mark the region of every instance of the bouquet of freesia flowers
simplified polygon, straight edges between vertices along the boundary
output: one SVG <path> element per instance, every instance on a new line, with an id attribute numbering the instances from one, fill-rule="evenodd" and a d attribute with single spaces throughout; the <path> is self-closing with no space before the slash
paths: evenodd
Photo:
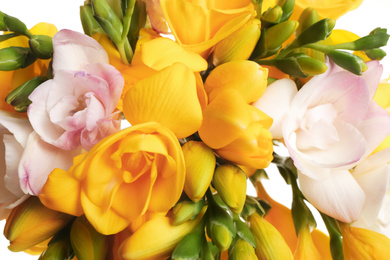
<path id="1" fill-rule="evenodd" d="M 386 29 L 374 27 L 370 34 L 361 38 L 348 31 L 333 30 L 337 18 L 359 5 L 358 1 L 331 1 L 273 0 L 195 1 L 183 0 L 87 0 L 79 10 L 84 33 L 67 30 L 58 31 L 52 24 L 41 23 L 30 29 L 19 19 L 0 12 L 0 87 L 0 133 L 1 139 L 0 218 L 6 220 L 4 235 L 10 241 L 9 250 L 40 255 L 39 259 L 117 260 L 127 259 L 386 259 L 390 253 L 390 84 L 380 81 L 383 69 L 380 60 L 387 54 L 381 49 L 389 39 Z M 291 187 L 293 200 L 291 208 L 284 207 L 267 194 L 262 182 L 268 175 L 272 164 Z M 309 202 L 320 213 L 329 234 L 318 231 Z M 247 195 L 248 185 L 254 185 L 257 196 Z M 288 157 L 276 151 L 281 147 L 287 148 Z"/>

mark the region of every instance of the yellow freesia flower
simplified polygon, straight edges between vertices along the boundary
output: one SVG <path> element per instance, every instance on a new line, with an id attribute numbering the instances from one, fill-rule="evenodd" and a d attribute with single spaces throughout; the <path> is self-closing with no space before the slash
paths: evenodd
<path id="1" fill-rule="evenodd" d="M 158 122 L 172 130 L 178 138 L 184 138 L 196 132 L 200 127 L 202 120 L 202 110 L 197 96 L 196 79 L 193 72 L 183 64 L 179 63 L 175 64 L 137 82 L 126 94 L 124 100 L 123 112 L 126 118 L 132 125 L 152 121 Z"/>
<path id="2" fill-rule="evenodd" d="M 198 1 L 184 0 L 160 0 L 163 13 L 170 28 L 177 42 L 190 51 L 200 54 L 206 58 L 210 53 L 212 47 L 217 43 L 248 22 L 256 13 L 250 0 L 226 1 L 212 1 L 202 0 Z"/>
<path id="3" fill-rule="evenodd" d="M 272 119 L 263 112 L 248 104 L 242 95 L 236 90 L 232 88 L 226 88 L 217 95 L 203 111 L 203 121 L 201 126 L 198 131 L 201 138 L 207 145 L 214 149 L 220 156 L 237 164 L 246 166 L 258 169 L 267 167 L 272 159 L 273 146 L 272 145 L 272 136 L 268 130 L 272 123 Z"/>
<path id="4" fill-rule="evenodd" d="M 46 76 L 47 70 L 48 69 L 50 60 L 43 60 L 39 59 L 31 65 L 25 68 L 12 71 L 0 71 L 0 109 L 10 111 L 14 111 L 13 107 L 5 102 L 6 96 L 14 89 L 29 80 L 37 76 Z M 46 23 L 39 23 L 29 30 L 32 34 L 41 35 L 45 35 L 53 37 L 58 30 L 54 25 Z M 0 43 L 0 49 L 12 46 L 27 47 L 29 46 L 28 42 L 28 38 L 24 36 L 18 36 L 7 40 Z"/>
<path id="5" fill-rule="evenodd" d="M 310 7 L 316 10 L 321 18 L 337 19 L 349 11 L 356 9 L 361 4 L 363 0 L 296 0 L 293 13 L 291 19 L 298 20 L 299 16 L 305 8 Z"/>
<path id="6" fill-rule="evenodd" d="M 39 197 L 46 207 L 77 216 L 84 214 L 97 231 L 103 234 L 113 234 L 122 230 L 132 222 L 148 212 L 166 212 L 173 207 L 181 195 L 184 186 L 185 170 L 184 160 L 180 145 L 174 134 L 168 129 L 156 123 L 152 122 L 129 127 L 104 139 L 96 145 L 87 153 L 75 157 L 73 166 L 67 171 L 56 169 L 51 173 Z"/>
<path id="7" fill-rule="evenodd" d="M 348 224 L 344 223 L 339 223 L 340 228 L 343 238 L 343 248 L 344 256 L 346 260 L 364 259 L 366 260 L 373 259 L 388 259 L 390 252 L 390 239 L 384 235 L 367 229 L 352 227 Z"/>
<path id="8" fill-rule="evenodd" d="M 210 103 L 220 92 L 227 88 L 232 88 L 238 90 L 245 99 L 248 104 L 259 99 L 264 93 L 267 86 L 267 82 L 268 70 L 262 67 L 253 61 L 243 60 L 238 60 L 225 63 L 215 68 L 206 79 L 204 87 L 208 95 Z"/>
<path id="9" fill-rule="evenodd" d="M 322 258 L 315 245 L 313 242 L 309 228 L 310 227 L 302 227 L 298 235 L 298 241 L 296 250 L 294 252 L 294 260 L 307 260 L 305 259 L 317 260 L 315 259 L 321 260 Z"/>

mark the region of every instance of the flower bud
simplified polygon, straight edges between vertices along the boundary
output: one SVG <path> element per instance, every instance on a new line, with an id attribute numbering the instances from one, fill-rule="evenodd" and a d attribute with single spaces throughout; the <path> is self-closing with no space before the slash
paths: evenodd
<path id="1" fill-rule="evenodd" d="M 227 227 L 223 225 L 214 224 L 210 224 L 208 230 L 208 234 L 212 240 L 215 245 L 221 250 L 219 251 L 224 251 L 228 249 L 230 246 L 233 238 L 231 233 Z"/>
<path id="2" fill-rule="evenodd" d="M 197 202 L 189 201 L 190 200 L 186 200 L 181 202 L 180 202 L 174 206 L 173 211 L 173 217 L 174 221 L 173 223 L 175 226 L 180 225 L 190 219 L 194 219 L 204 206 L 204 200 L 201 200 Z"/>
<path id="3" fill-rule="evenodd" d="M 28 98 L 28 97 L 34 90 L 37 87 L 45 81 L 46 79 L 42 77 L 35 77 L 24 83 L 15 89 L 10 93 L 8 95 L 5 100 L 10 105 L 14 106 L 15 111 L 20 112 L 26 112 L 28 105 L 32 103 L 31 102 Z"/>
<path id="4" fill-rule="evenodd" d="M 38 58 L 43 59 L 48 59 L 52 58 L 53 54 L 53 46 L 52 39 L 50 36 L 42 35 L 32 35 L 29 41 L 29 44 L 31 49 Z"/>
<path id="5" fill-rule="evenodd" d="M 70 233 L 70 241 L 75 254 L 78 260 L 102 260 L 106 259 L 107 254 L 108 250 L 108 237 L 101 234 L 96 231 L 84 216 L 78 218 L 73 222 Z"/>
<path id="6" fill-rule="evenodd" d="M 232 247 L 229 251 L 229 259 L 232 260 L 239 260 L 243 259 L 248 260 L 256 260 L 258 259 L 255 253 L 255 251 L 253 247 L 246 241 L 242 239 L 238 239 L 237 241 Z"/>
<path id="7" fill-rule="evenodd" d="M 31 53 L 29 48 L 19 47 L 8 47 L 0 50 L 0 71 L 9 71 L 16 70 L 22 68 L 24 68 L 33 63 L 36 59 L 35 55 Z"/>
<path id="8" fill-rule="evenodd" d="M 222 199 L 235 213 L 240 213 L 244 205 L 246 197 L 246 186 L 247 182 L 245 173 L 238 167 L 234 165 L 228 164 L 218 166 L 214 174 L 213 185 L 214 183 L 215 188 Z"/>
<path id="9" fill-rule="evenodd" d="M 30 198 L 17 207 L 13 209 L 7 220 L 4 230 L 4 235 L 10 242 L 9 250 L 14 252 L 23 251 L 36 245 L 53 236 L 58 231 L 64 227 L 73 217 L 69 215 L 46 208 L 39 200 L 37 197 L 30 197 Z"/>
<path id="10" fill-rule="evenodd" d="M 268 222 L 266 220 L 256 213 L 253 213 L 249 218 L 249 227 L 255 238 L 256 242 L 256 246 L 255 250 L 256 254 L 259 259 L 277 259 L 284 260 L 293 259 L 291 251 L 289 247 L 282 236 L 277 229 Z"/>
<path id="11" fill-rule="evenodd" d="M 267 50 L 272 50 L 277 48 L 283 44 L 295 31 L 298 27 L 299 23 L 296 21 L 286 21 L 271 27 L 267 29 L 265 42 Z"/>
<path id="12" fill-rule="evenodd" d="M 186 177 L 184 186 L 184 190 L 189 198 L 194 201 L 199 201 L 204 195 L 206 191 L 209 187 L 214 173 L 216 159 L 214 154 L 211 148 L 210 148 L 202 142 L 193 141 L 189 141 L 182 146 L 183 153 L 186 167 Z"/>
<path id="13" fill-rule="evenodd" d="M 367 65 L 366 65 L 361 57 L 355 55 L 348 52 L 340 51 L 336 50 L 332 50 L 326 52 L 329 58 L 339 66 L 357 75 L 362 75 L 362 71 L 363 72 L 367 69 Z"/>
<path id="14" fill-rule="evenodd" d="M 314 24 L 314 23 L 318 22 L 319 18 L 319 14 L 318 13 L 315 9 L 308 7 L 302 13 L 299 18 L 299 26 L 296 32 L 298 35 L 302 32 L 307 28 Z"/>
<path id="15" fill-rule="evenodd" d="M 0 30 L 7 31 L 9 31 L 28 36 L 29 38 L 31 35 L 31 34 L 28 30 L 25 24 L 18 19 L 1 12 L 0 17 Z"/>
<path id="16" fill-rule="evenodd" d="M 201 212 L 196 219 L 185 222 L 181 225 L 175 226 L 171 223 L 170 217 L 165 217 L 159 216 L 150 220 L 143 225 L 125 241 L 122 244 L 119 249 L 119 254 L 123 259 L 130 260 L 165 259 L 169 257 L 179 242 L 188 234 L 193 231 L 203 217 L 206 207 Z"/>
<path id="17" fill-rule="evenodd" d="M 254 18 L 242 27 L 221 41 L 216 44 L 213 55 L 213 64 L 216 66 L 230 61 L 239 60 L 247 60 L 250 56 L 258 41 L 260 37 L 260 20 Z"/>
<path id="18" fill-rule="evenodd" d="M 5 31 L 6 30 L 6 26 L 5 22 L 6 14 L 0 11 L 0 29 L 1 31 Z"/>
<path id="19" fill-rule="evenodd" d="M 103 29 L 107 35 L 115 44 L 119 44 L 122 40 L 121 36 L 123 28 L 122 23 L 118 17 L 106 1 L 107 0 L 92 0 L 92 6 L 95 16 L 95 18 Z"/>
<path id="20" fill-rule="evenodd" d="M 89 36 L 91 36 L 95 34 L 96 33 L 103 33 L 103 31 L 99 24 L 95 19 L 93 16 L 93 11 L 91 6 L 89 5 L 83 5 L 85 6 L 80 6 L 80 17 L 84 33 Z"/>
<path id="21" fill-rule="evenodd" d="M 282 17 L 283 13 L 282 7 L 278 5 L 275 6 L 269 9 L 262 14 L 262 20 L 266 22 L 274 24 L 279 23 Z"/>
<path id="22" fill-rule="evenodd" d="M 60 231 L 52 238 L 48 244 L 48 248 L 41 254 L 38 260 L 45 260 L 62 259 L 69 260 L 73 259 L 74 255 L 70 240 L 70 229 L 71 225 L 70 223 Z"/>

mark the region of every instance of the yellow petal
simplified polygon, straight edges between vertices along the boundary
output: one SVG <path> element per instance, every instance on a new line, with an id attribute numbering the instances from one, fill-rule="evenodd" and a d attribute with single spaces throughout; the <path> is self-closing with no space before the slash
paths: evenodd
<path id="1" fill-rule="evenodd" d="M 188 67 L 193 71 L 203 71 L 207 69 L 208 65 L 205 59 L 204 59 L 199 55 L 195 53 L 187 51 L 178 44 L 170 39 L 160 37 L 162 38 L 157 38 L 150 41 L 146 42 L 141 45 L 142 60 L 144 64 L 156 70 L 160 70 L 166 67 L 170 66 L 176 62 L 185 64 Z"/>
<path id="2" fill-rule="evenodd" d="M 228 62 L 216 67 L 207 78 L 205 84 L 205 89 L 208 94 L 210 102 L 218 95 L 221 90 L 228 88 L 233 88 L 239 91 L 240 93 L 245 99 L 248 104 L 259 99 L 265 91 L 267 84 L 267 80 L 268 70 L 262 67 L 253 61 L 240 60 L 236 61 Z"/>
<path id="3" fill-rule="evenodd" d="M 184 222 L 183 224 L 176 226 L 173 225 L 171 219 L 168 217 L 156 217 L 147 222 L 142 226 L 125 241 L 124 241 L 119 250 L 122 257 L 126 260 L 136 260 L 159 259 L 165 259 L 169 257 L 176 246 L 184 236 L 193 230 L 203 216 L 205 209 L 203 210 L 196 219 Z"/>
<path id="4" fill-rule="evenodd" d="M 390 239 L 384 235 L 367 229 L 352 227 L 349 224 L 341 223 L 339 225 L 342 233 L 343 239 L 343 249 L 344 255 L 346 260 L 353 259 L 388 259 L 390 252 Z"/>
<path id="5" fill-rule="evenodd" d="M 294 260 L 304 260 L 308 259 L 315 260 L 321 260 L 322 258 L 320 254 L 314 244 L 311 235 L 310 231 L 308 227 L 302 227 L 298 235 L 298 242 L 297 247 L 294 253 Z"/>
<path id="6" fill-rule="evenodd" d="M 195 77 L 192 71 L 182 64 L 178 63 L 166 68 L 159 72 L 138 82 L 135 86 L 128 91 L 124 99 L 124 114 L 126 118 L 132 125 L 152 121 L 157 122 L 169 128 L 179 138 L 184 138 L 194 133 L 199 129 L 202 119 L 202 113 L 198 98 L 197 98 Z"/>
<path id="7" fill-rule="evenodd" d="M 330 248 L 330 240 L 329 236 L 328 236 L 319 230 L 318 229 L 314 229 L 311 233 L 312 238 L 315 246 L 323 259 L 330 260 L 332 259 Z"/>

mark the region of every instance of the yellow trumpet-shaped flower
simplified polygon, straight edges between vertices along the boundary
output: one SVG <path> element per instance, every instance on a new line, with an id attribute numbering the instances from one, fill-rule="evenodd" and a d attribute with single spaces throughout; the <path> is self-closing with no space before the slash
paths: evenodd
<path id="1" fill-rule="evenodd" d="M 262 67 L 253 61 L 243 60 L 239 60 L 222 64 L 214 69 L 207 78 L 204 86 L 209 98 L 210 102 L 222 91 L 228 88 L 232 88 L 238 90 L 245 99 L 248 104 L 259 99 L 264 93 L 267 86 L 268 69 Z"/>
<path id="2" fill-rule="evenodd" d="M 184 188 L 184 190 L 190 199 L 194 201 L 199 201 L 203 197 L 210 185 L 214 172 L 216 159 L 214 154 L 212 150 L 202 142 L 193 141 L 189 141 L 182 146 L 183 153 L 186 166 L 186 178 Z"/>
<path id="3" fill-rule="evenodd" d="M 30 197 L 30 198 L 17 207 L 13 209 L 7 220 L 4 230 L 4 235 L 10 242 L 9 250 L 16 252 L 26 250 L 31 248 L 35 251 L 34 247 L 53 236 L 58 231 L 64 227 L 73 217 L 69 215 L 56 211 L 47 208 L 41 203 L 37 197 Z"/>
<path id="4" fill-rule="evenodd" d="M 184 236 L 193 231 L 202 218 L 205 211 L 205 207 L 195 220 L 190 220 L 177 226 L 173 225 L 171 219 L 168 217 L 156 217 L 147 222 L 126 240 L 120 245 L 119 253 L 124 260 L 133 260 L 166 259 L 170 256 L 176 246 Z"/>
<path id="5" fill-rule="evenodd" d="M 249 227 L 256 240 L 256 246 L 255 250 L 256 254 L 259 259 L 282 260 L 294 259 L 290 249 L 282 236 L 276 228 L 258 214 L 254 212 L 248 219 L 249 223 Z"/>
<path id="6" fill-rule="evenodd" d="M 164 16 L 177 42 L 187 49 L 202 55 L 204 57 L 208 56 L 212 47 L 217 43 L 241 27 L 251 19 L 255 14 L 254 7 L 250 0 L 228 1 L 212 1 L 202 0 L 198 1 L 184 0 L 161 0 L 160 2 Z"/>
<path id="7" fill-rule="evenodd" d="M 213 64 L 216 66 L 230 61 L 239 60 L 247 60 L 250 56 L 254 49 L 260 37 L 260 20 L 256 19 L 252 19 L 246 24 L 242 27 L 224 39 L 217 43 L 214 49 L 213 54 Z"/>
<path id="8" fill-rule="evenodd" d="M 343 238 L 343 249 L 344 255 L 346 260 L 359 259 L 366 259 L 364 260 L 373 259 L 388 259 L 390 252 L 390 239 L 384 235 L 367 229 L 352 227 L 348 224 L 340 223 L 340 227 Z"/>
<path id="9" fill-rule="evenodd" d="M 137 82 L 135 86 L 128 91 L 124 99 L 123 111 L 126 118 L 132 125 L 152 121 L 158 122 L 167 127 L 179 138 L 184 138 L 196 132 L 200 127 L 202 120 L 202 111 L 197 94 L 196 79 L 192 71 L 184 65 L 180 63 L 179 62 Z"/>
<path id="10" fill-rule="evenodd" d="M 37 76 L 46 76 L 47 70 L 48 69 L 50 60 L 43 60 L 39 59 L 31 65 L 25 68 L 12 71 L 0 71 L 0 109 L 10 111 L 14 111 L 13 107 L 7 104 L 5 101 L 6 96 L 14 89 L 29 80 Z M 57 30 L 57 29 L 54 25 L 45 23 L 39 23 L 29 30 L 32 34 L 41 35 L 45 35 L 53 37 Z M 7 40 L 0 43 L 0 49 L 12 46 L 27 47 L 29 46 L 28 42 L 28 38 L 24 36 L 18 36 Z"/>
<path id="11" fill-rule="evenodd" d="M 67 171 L 56 169 L 50 174 L 40 196 L 41 201 L 50 208 L 78 216 L 84 214 L 95 229 L 102 234 L 113 234 L 122 230 L 148 212 L 160 212 L 165 213 L 176 204 L 182 193 L 185 176 L 185 167 L 184 160 L 180 145 L 174 134 L 167 128 L 152 122 L 129 127 L 104 139 L 88 152 L 74 158 L 74 165 Z"/>
<path id="12" fill-rule="evenodd" d="M 203 122 L 198 132 L 202 140 L 209 146 L 214 149 L 220 156 L 237 164 L 258 169 L 267 167 L 272 159 L 272 153 L 273 149 L 272 142 L 272 136 L 268 130 L 272 123 L 272 119 L 267 115 L 261 111 L 249 105 L 237 90 L 231 88 L 227 88 L 220 92 L 216 97 L 203 111 Z"/>
<path id="13" fill-rule="evenodd" d="M 238 167 L 234 165 L 229 164 L 225 164 L 217 167 L 214 174 L 213 183 L 215 188 L 222 199 L 232 210 L 234 212 L 238 214 L 242 211 L 245 201 L 246 197 L 246 193 L 247 181 L 245 173 Z"/>

